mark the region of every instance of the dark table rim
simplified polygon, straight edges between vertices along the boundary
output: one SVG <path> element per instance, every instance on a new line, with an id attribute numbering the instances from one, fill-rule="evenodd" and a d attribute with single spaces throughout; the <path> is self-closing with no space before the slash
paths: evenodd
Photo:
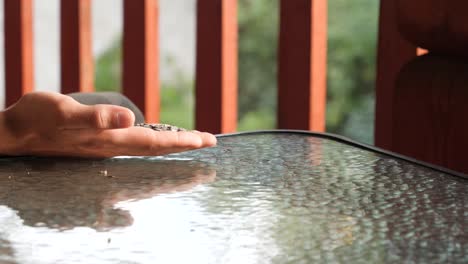
<path id="1" fill-rule="evenodd" d="M 276 130 L 260 130 L 252 131 L 240 132 L 225 134 L 219 134 L 215 136 L 218 138 L 231 137 L 248 135 L 267 134 L 294 134 L 317 137 L 332 140 L 349 145 L 373 152 L 389 156 L 397 159 L 406 161 L 424 167 L 432 169 L 436 171 L 440 172 L 461 178 L 468 181 L 468 175 L 457 171 L 451 170 L 447 168 L 422 161 L 403 155 L 360 142 L 355 141 L 346 137 L 334 134 L 328 133 L 315 132 L 303 130 L 298 130 L 278 129 Z"/>

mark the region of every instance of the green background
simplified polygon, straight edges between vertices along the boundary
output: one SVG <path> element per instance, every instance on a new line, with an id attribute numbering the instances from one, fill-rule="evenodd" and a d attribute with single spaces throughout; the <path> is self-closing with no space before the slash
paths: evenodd
<path id="1" fill-rule="evenodd" d="M 328 56 L 327 125 L 327 132 L 340 134 L 367 143 L 373 144 L 375 63 L 379 0 L 329 0 Z M 276 124 L 277 54 L 278 30 L 278 0 L 239 0 L 239 131 L 275 128 Z M 163 81 L 161 88 L 161 121 L 188 128 L 193 128 L 194 104 L 194 79 L 188 74 L 178 70 L 178 64 L 168 56 L 165 63 L 175 69 L 174 81 Z M 96 90 L 101 91 L 119 91 L 121 86 L 121 40 L 117 39 L 114 44 L 97 59 L 96 74 Z"/>

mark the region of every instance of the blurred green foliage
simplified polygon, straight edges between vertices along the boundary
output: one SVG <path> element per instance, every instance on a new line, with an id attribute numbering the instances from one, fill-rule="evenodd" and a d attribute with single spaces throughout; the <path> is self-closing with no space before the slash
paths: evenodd
<path id="1" fill-rule="evenodd" d="M 355 0 L 351 1 L 341 0 L 329 0 L 329 24 L 328 65 L 328 80 L 327 121 L 327 131 L 340 134 L 368 143 L 373 143 L 374 103 L 375 72 L 376 66 L 376 43 L 378 31 L 378 17 L 379 1 L 371 0 Z"/>
<path id="2" fill-rule="evenodd" d="M 95 87 L 97 91 L 120 91 L 121 87 L 121 61 L 122 57 L 121 48 L 121 40 L 119 39 L 114 41 L 111 47 L 101 54 L 97 59 L 95 70 Z"/>
<path id="3" fill-rule="evenodd" d="M 278 0 L 239 0 L 239 122 L 239 130 L 269 129 L 276 127 L 276 113 L 277 97 L 276 93 L 277 85 L 277 62 L 278 28 L 279 17 L 278 8 Z"/>
<path id="4" fill-rule="evenodd" d="M 329 0 L 328 88 L 327 93 L 327 131 L 344 135 L 371 144 L 373 140 L 375 62 L 378 12 L 379 1 L 371 0 Z M 278 29 L 279 16 L 278 9 L 278 0 L 239 0 L 239 131 L 274 128 L 276 123 L 277 55 Z M 163 82 L 161 92 L 161 121 L 193 129 L 193 80 L 186 74 L 180 73 L 170 82 Z M 120 86 L 121 70 L 120 62 L 121 56 L 120 40 L 98 58 L 96 70 L 96 90 L 118 90 Z"/>
<path id="5" fill-rule="evenodd" d="M 163 123 L 177 124 L 178 126 L 190 129 L 194 128 L 193 108 L 194 103 L 193 96 L 193 81 L 185 74 L 175 70 L 177 75 L 172 79 L 175 81 L 167 82 L 163 82 L 161 86 L 161 109 L 160 118 Z M 95 85 L 97 91 L 121 91 L 121 74 L 122 70 L 121 65 L 122 52 L 120 40 L 116 40 L 111 47 L 101 54 L 97 60 Z"/>
<path id="6" fill-rule="evenodd" d="M 329 0 L 329 22 L 328 35 L 329 39 L 328 50 L 327 131 L 345 135 L 370 144 L 373 140 L 375 61 L 379 1 L 371 0 Z M 239 48 L 239 96 L 240 130 L 245 129 L 273 128 L 276 122 L 277 56 L 278 24 L 279 20 L 278 5 L 278 0 L 239 0 L 239 31 L 240 35 Z M 265 116 L 269 118 L 260 123 L 245 121 L 255 119 L 253 116 L 260 117 Z"/>

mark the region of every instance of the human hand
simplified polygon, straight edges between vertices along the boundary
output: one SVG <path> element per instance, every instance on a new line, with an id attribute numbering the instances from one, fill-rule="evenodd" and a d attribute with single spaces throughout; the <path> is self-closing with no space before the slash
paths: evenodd
<path id="1" fill-rule="evenodd" d="M 133 112 L 126 108 L 112 105 L 98 105 L 90 106 L 81 104 L 68 96 L 56 93 L 44 92 L 35 92 L 24 95 L 17 103 L 0 113 L 0 136 L 4 138 L 0 144 L 0 153 L 6 155 L 66 156 L 94 158 L 100 158 L 124 155 L 129 156 L 148 156 L 161 155 L 216 145 L 216 138 L 211 134 L 194 131 L 190 132 L 157 132 L 146 128 L 133 126 L 135 118 Z"/>

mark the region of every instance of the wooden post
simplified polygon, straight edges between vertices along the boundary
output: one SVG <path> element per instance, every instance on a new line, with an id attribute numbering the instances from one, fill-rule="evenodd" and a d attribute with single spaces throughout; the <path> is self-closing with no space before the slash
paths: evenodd
<path id="1" fill-rule="evenodd" d="M 466 88 L 468 84 L 468 62 L 462 57 L 456 57 L 449 55 L 430 54 L 414 59 L 403 67 L 396 81 L 393 125 L 392 129 L 393 139 L 391 150 L 414 158 L 468 174 L 468 166 L 465 155 L 468 144 L 468 123 L 463 122 L 468 112 L 468 92 Z"/>
<path id="2" fill-rule="evenodd" d="M 387 149 L 392 149 L 392 127 L 394 108 L 394 95 L 396 87 L 396 80 L 399 72 L 406 63 L 417 56 L 417 47 L 402 38 L 397 28 L 396 5 L 394 0 L 381 0 L 378 47 L 378 55 L 376 89 L 375 127 L 375 142 L 376 146 Z"/>
<path id="3" fill-rule="evenodd" d="M 224 133 L 236 131 L 237 119 L 237 64 L 238 60 L 237 49 L 237 0 L 198 0 L 197 9 L 197 48 L 196 71 L 196 129 L 216 133 Z"/>
<path id="4" fill-rule="evenodd" d="M 91 0 L 61 0 L 60 4 L 61 38 L 61 89 L 62 93 L 82 92 L 90 92 L 94 91 L 94 67 L 92 45 L 91 7 Z"/>
<path id="5" fill-rule="evenodd" d="M 278 127 L 284 129 L 297 129 L 321 131 L 325 130 L 326 85 L 327 47 L 327 0 L 281 0 L 280 7 L 279 65 L 278 88 Z"/>
<path id="6" fill-rule="evenodd" d="M 9 106 L 16 102 L 23 94 L 33 91 L 34 87 L 34 71 L 33 48 L 33 0 L 4 0 L 4 19 L 5 35 L 4 39 L 5 43 L 5 82 L 6 106 Z"/>
<path id="7" fill-rule="evenodd" d="M 159 84 L 158 29 L 158 0 L 124 0 L 124 23 L 123 54 L 123 88 L 124 94 L 138 106 L 143 112 L 147 122 L 158 122 L 160 105 L 159 94 Z"/>

